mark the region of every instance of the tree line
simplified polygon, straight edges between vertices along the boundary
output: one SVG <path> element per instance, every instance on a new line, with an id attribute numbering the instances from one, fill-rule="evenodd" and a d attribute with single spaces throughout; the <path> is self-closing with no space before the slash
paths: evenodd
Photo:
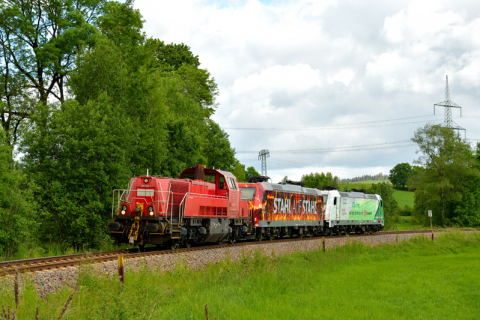
<path id="1" fill-rule="evenodd" d="M 19 247 L 52 241 L 72 246 L 97 246 L 103 241 L 109 241 L 105 232 L 105 222 L 110 217 L 112 190 L 125 188 L 131 176 L 145 174 L 148 168 L 151 174 L 175 177 L 184 169 L 199 163 L 231 171 L 241 180 L 245 180 L 245 168 L 236 158 L 226 133 L 211 118 L 216 108 L 217 84 L 207 69 L 201 68 L 199 59 L 186 44 L 166 43 L 159 39 L 147 37 L 143 30 L 143 19 L 131 0 L 120 2 L 109 0 L 69 0 L 58 2 L 39 2 L 12 0 L 0 3 L 0 107 L 1 111 L 0 154 L 0 252 L 15 252 Z"/>

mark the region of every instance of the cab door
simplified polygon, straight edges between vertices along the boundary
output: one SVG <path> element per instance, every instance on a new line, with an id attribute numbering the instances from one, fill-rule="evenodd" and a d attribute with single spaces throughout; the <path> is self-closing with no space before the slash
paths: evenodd
<path id="1" fill-rule="evenodd" d="M 220 196 L 226 197 L 228 198 L 229 191 L 228 190 L 227 182 L 224 176 L 220 175 L 219 174 L 217 181 L 217 195 Z"/>
<path id="2" fill-rule="evenodd" d="M 232 217 L 237 217 L 239 210 L 239 206 L 240 192 L 241 192 L 235 180 L 236 179 L 234 179 L 230 177 L 226 177 L 227 183 L 229 190 L 228 201 L 229 199 L 229 208 L 228 215 Z"/>
<path id="3" fill-rule="evenodd" d="M 339 197 L 335 197 L 334 200 L 335 211 L 337 223 L 340 219 L 341 205 L 341 198 Z"/>

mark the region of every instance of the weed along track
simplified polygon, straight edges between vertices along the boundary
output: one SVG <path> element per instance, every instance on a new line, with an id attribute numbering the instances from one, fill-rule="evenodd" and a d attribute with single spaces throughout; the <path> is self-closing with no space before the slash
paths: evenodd
<path id="1" fill-rule="evenodd" d="M 298 251 L 314 250 L 322 247 L 322 237 L 305 237 L 303 238 L 279 239 L 273 240 L 216 245 L 186 248 L 181 248 L 174 250 L 160 250 L 140 252 L 136 249 L 122 250 L 82 254 L 78 254 L 2 262 L 0 264 L 0 276 L 14 275 L 17 269 L 19 273 L 30 273 L 40 287 L 47 281 L 53 281 L 53 286 L 57 288 L 62 286 L 64 281 L 77 278 L 79 266 L 91 267 L 101 274 L 112 274 L 116 272 L 118 255 L 125 258 L 126 273 L 135 271 L 142 266 L 150 268 L 159 268 L 165 271 L 174 270 L 179 261 L 191 269 L 199 269 L 210 263 L 215 263 L 225 259 L 227 254 L 231 260 L 235 260 L 245 252 L 260 250 L 267 254 L 283 254 Z M 375 234 L 362 234 L 340 235 L 325 237 L 325 245 L 327 249 L 336 246 L 345 244 L 348 239 L 353 239 L 373 245 L 404 240 L 420 234 L 431 235 L 431 230 L 417 230 L 415 231 L 403 231 L 383 232 Z"/>
<path id="2" fill-rule="evenodd" d="M 200 254 L 202 252 L 231 249 L 240 249 L 244 247 L 251 249 L 255 247 L 263 247 L 271 245 L 279 245 L 289 247 L 288 243 L 305 242 L 315 242 L 322 241 L 320 237 L 303 237 L 301 238 L 293 238 L 269 240 L 252 242 L 228 243 L 218 245 L 214 245 L 186 248 L 180 248 L 173 250 L 159 250 L 155 248 L 146 248 L 146 252 L 140 252 L 136 249 L 110 251 L 81 254 L 77 254 L 40 258 L 0 262 L 0 276 L 10 275 L 14 274 L 17 269 L 19 273 L 31 273 L 58 270 L 64 268 L 77 267 L 82 264 L 86 265 L 91 264 L 98 264 L 116 261 L 121 254 L 126 260 L 146 258 L 151 258 L 157 256 L 175 256 L 190 253 Z M 401 240 L 405 239 L 404 235 L 431 234 L 431 230 L 416 230 L 414 231 L 396 231 L 382 232 L 374 234 L 357 234 L 329 236 L 325 237 L 327 247 L 343 244 L 347 238 L 356 239 L 360 240 L 370 238 L 378 238 L 395 235 L 395 240 L 397 235 L 401 236 Z M 295 244 L 291 247 L 298 247 Z M 438 232 L 444 232 L 440 230 Z"/>
<path id="3" fill-rule="evenodd" d="M 81 254 L 77 254 L 39 258 L 0 262 L 0 275 L 7 275 L 14 274 L 17 269 L 19 273 L 31 272 L 46 271 L 70 267 L 77 267 L 82 263 L 86 264 L 91 263 L 99 263 L 112 261 L 116 261 L 119 255 L 123 255 L 125 259 L 132 259 L 143 257 L 149 257 L 159 255 L 169 255 L 179 253 L 204 251 L 205 250 L 214 250 L 223 248 L 249 246 L 256 245 L 263 245 L 273 243 L 299 241 L 306 241 L 318 239 L 318 237 L 312 237 L 310 238 L 305 237 L 301 238 L 280 239 L 254 242 L 245 242 L 230 244 L 212 245 L 199 247 L 183 248 L 179 248 L 175 250 L 155 250 L 147 251 L 154 248 L 148 248 L 146 252 L 140 252 L 136 249 L 110 251 Z M 403 231 L 398 234 L 423 233 L 427 231 Z M 328 236 L 327 239 L 342 238 L 346 236 Z M 396 232 L 381 232 L 382 235 L 389 234 L 396 234 Z M 373 236 L 371 235 L 356 235 L 354 234 L 349 237 L 364 236 Z"/>

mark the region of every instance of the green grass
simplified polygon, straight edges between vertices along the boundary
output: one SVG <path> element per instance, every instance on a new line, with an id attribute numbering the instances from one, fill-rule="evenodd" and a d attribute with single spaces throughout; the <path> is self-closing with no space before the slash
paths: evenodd
<path id="1" fill-rule="evenodd" d="M 416 223 L 412 222 L 412 217 L 410 216 L 399 216 L 399 221 L 395 223 L 395 229 L 398 230 L 426 230 L 430 228 Z"/>
<path id="2" fill-rule="evenodd" d="M 398 203 L 401 208 L 402 208 L 406 205 L 407 205 L 412 208 L 414 207 L 414 193 L 410 191 L 396 190 L 394 190 L 393 196 Z"/>
<path id="3" fill-rule="evenodd" d="M 176 271 L 163 274 L 159 272 L 146 270 L 132 274 L 127 269 L 125 286 L 121 285 L 115 276 L 98 278 L 85 267 L 79 281 L 80 287 L 63 319 L 205 319 L 204 305 L 208 304 L 210 319 L 270 319 L 476 319 L 480 314 L 480 274 L 477 269 L 480 258 L 480 233 L 474 233 L 466 235 L 458 231 L 436 236 L 434 243 L 426 237 L 420 237 L 408 242 L 372 247 L 353 242 L 344 247 L 333 248 L 324 253 L 319 250 L 276 257 L 267 257 L 257 252 L 253 257 L 246 255 L 238 263 L 222 262 L 199 271 L 192 271 L 180 266 Z M 37 296 L 31 286 L 27 286 L 18 311 L 19 319 L 33 319 L 36 305 L 40 308 L 40 318 L 57 318 L 71 291 L 66 289 L 43 300 Z M 0 301 L 13 306 L 13 289 L 0 286 Z"/>
<path id="4" fill-rule="evenodd" d="M 57 243 L 44 243 L 39 246 L 33 246 L 31 243 L 24 247 L 22 246 L 14 254 L 8 255 L 0 255 L 0 261 L 18 260 L 45 257 L 64 255 L 83 253 L 105 251 L 120 250 L 130 248 L 134 248 L 135 246 L 128 244 L 114 245 L 112 239 L 108 238 L 109 241 L 104 241 L 100 247 L 96 248 L 89 248 L 85 247 L 76 249 L 73 247 L 68 246 Z"/>

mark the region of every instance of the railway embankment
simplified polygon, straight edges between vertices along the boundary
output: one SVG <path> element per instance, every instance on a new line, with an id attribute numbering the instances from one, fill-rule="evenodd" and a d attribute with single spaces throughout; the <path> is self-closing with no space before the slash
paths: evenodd
<path id="1" fill-rule="evenodd" d="M 179 267 L 185 267 L 195 270 L 203 268 L 210 263 L 216 263 L 228 259 L 234 263 L 247 254 L 252 255 L 258 250 L 267 255 L 282 255 L 300 251 L 322 250 L 323 246 L 322 237 L 308 238 L 240 243 L 232 245 L 227 245 L 185 249 L 174 251 L 159 251 L 137 254 L 126 253 L 124 256 L 125 260 L 125 275 L 147 269 L 156 269 L 164 272 L 173 271 Z M 77 284 L 79 273 L 87 271 L 99 276 L 114 275 L 118 273 L 118 267 L 117 260 L 96 262 L 87 256 L 75 265 L 34 272 L 28 272 L 28 269 L 17 275 L 21 287 L 25 279 L 34 284 L 38 293 L 43 296 L 53 293 L 65 286 L 74 288 Z M 431 237 L 431 231 L 414 231 L 416 232 L 383 233 L 368 235 L 337 236 L 325 238 L 325 250 L 338 246 L 343 246 L 349 241 L 359 241 L 372 246 L 398 242 L 420 236 Z M 4 274 L 0 280 L 0 285 L 13 290 L 15 274 Z M 463 232 L 477 232 L 480 230 L 472 230 Z"/>

